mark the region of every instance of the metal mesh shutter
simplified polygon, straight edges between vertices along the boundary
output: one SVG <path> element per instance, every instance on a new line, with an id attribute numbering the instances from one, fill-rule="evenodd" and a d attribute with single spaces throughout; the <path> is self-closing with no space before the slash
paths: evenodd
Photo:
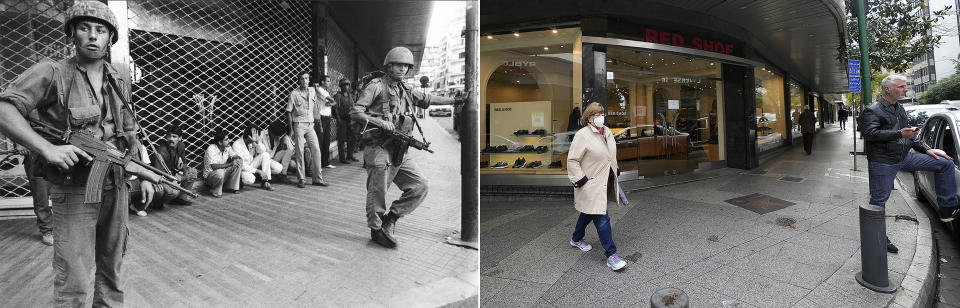
<path id="1" fill-rule="evenodd" d="M 271 1 L 170 1 L 145 0 L 129 2 L 131 70 L 133 78 L 132 95 L 141 123 L 154 143 L 162 130 L 172 123 L 183 126 L 190 164 L 199 167 L 212 132 L 219 128 L 230 132 L 230 138 L 235 138 L 248 122 L 263 128 L 270 122 L 283 116 L 283 110 L 288 93 L 296 87 L 296 74 L 310 68 L 312 47 L 310 33 L 312 8 L 310 2 L 301 0 Z"/>
<path id="2" fill-rule="evenodd" d="M 75 1 L 35 0 L 16 1 L 6 0 L 0 2 L 0 68 L 0 89 L 5 89 L 11 82 L 32 65 L 44 61 L 58 61 L 72 56 L 74 51 L 62 30 L 66 10 Z M 17 164 L 14 168 L 0 171 L 0 198 L 25 197 L 31 195 L 21 165 Z M 0 150 L 13 149 L 14 145 L 7 137 L 0 137 Z M 16 157 L 17 162 L 22 163 L 22 157 Z"/>
<path id="3" fill-rule="evenodd" d="M 328 20 L 326 28 L 327 32 L 325 36 L 327 45 L 328 59 L 327 73 L 331 76 L 334 84 L 338 83 L 340 79 L 345 77 L 351 80 L 356 80 L 357 76 L 355 71 L 355 57 L 354 44 L 339 27 L 337 24 Z"/>

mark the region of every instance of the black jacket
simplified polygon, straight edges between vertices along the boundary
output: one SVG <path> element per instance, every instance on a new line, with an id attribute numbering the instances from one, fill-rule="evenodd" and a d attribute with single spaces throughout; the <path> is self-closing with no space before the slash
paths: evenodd
<path id="1" fill-rule="evenodd" d="M 931 148 L 918 139 L 906 139 L 901 136 L 900 129 L 908 127 L 906 112 L 900 103 L 892 104 L 880 99 L 864 110 L 862 114 L 863 120 L 862 134 L 865 141 L 864 149 L 869 161 L 891 164 L 899 163 L 903 160 L 911 147 L 922 154 Z"/>

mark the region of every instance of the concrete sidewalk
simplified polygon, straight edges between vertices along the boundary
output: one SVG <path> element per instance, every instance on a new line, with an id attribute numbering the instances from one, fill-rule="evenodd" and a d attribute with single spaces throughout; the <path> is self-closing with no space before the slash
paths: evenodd
<path id="1" fill-rule="evenodd" d="M 614 236 L 620 254 L 628 263 L 628 267 L 616 273 L 606 267 L 594 226 L 588 227 L 585 240 L 595 247 L 586 254 L 568 244 L 577 216 L 570 199 L 483 197 L 481 204 L 481 307 L 646 307 L 654 290 L 669 287 L 680 288 L 690 296 L 691 307 L 721 307 L 737 303 L 741 307 L 912 307 L 919 299 L 932 270 L 928 267 L 931 249 L 929 225 L 923 211 L 914 211 L 912 202 L 895 190 L 887 205 L 887 215 L 920 215 L 921 224 L 906 220 L 887 219 L 887 232 L 901 252 L 888 255 L 891 282 L 902 286 L 895 294 L 876 293 L 860 286 L 853 277 L 860 269 L 858 207 L 869 199 L 865 157 L 858 156 L 860 171 L 852 171 L 852 133 L 829 127 L 818 132 L 812 156 L 804 155 L 801 145 L 792 147 L 750 172 L 721 172 L 719 177 L 689 176 L 700 180 L 630 193 L 631 206 L 610 210 Z M 751 196 L 741 207 L 726 201 Z"/>

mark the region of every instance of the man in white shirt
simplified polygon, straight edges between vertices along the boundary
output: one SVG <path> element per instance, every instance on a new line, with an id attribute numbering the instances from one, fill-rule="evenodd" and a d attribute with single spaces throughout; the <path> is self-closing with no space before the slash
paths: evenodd
<path id="1" fill-rule="evenodd" d="M 317 90 L 319 101 L 318 107 L 315 111 L 314 116 L 314 127 L 318 136 L 321 155 L 321 165 L 324 168 L 336 168 L 330 162 L 330 137 L 332 118 L 332 106 L 334 102 L 332 95 L 328 91 L 330 76 L 325 76 L 321 77 L 322 84 L 313 83 L 313 87 Z"/>
<path id="2" fill-rule="evenodd" d="M 311 166 L 313 185 L 327 186 L 327 184 L 323 179 L 321 173 L 320 149 L 317 135 L 312 126 L 314 122 L 314 110 L 319 103 L 316 89 L 308 87 L 310 79 L 310 72 L 304 72 L 298 75 L 299 86 L 290 93 L 286 109 L 290 123 L 291 130 L 296 147 L 296 153 L 298 177 L 299 181 L 297 185 L 301 188 L 305 187 L 305 160 L 304 146 L 308 147 L 312 155 L 312 162 Z"/>
<path id="3" fill-rule="evenodd" d="M 271 174 L 279 173 L 281 166 L 279 162 L 274 162 L 271 158 L 271 154 L 266 151 L 266 146 L 261 142 L 259 130 L 251 124 L 248 124 L 244 130 L 242 136 L 233 142 L 231 148 L 242 160 L 241 182 L 245 185 L 252 185 L 256 180 L 256 175 L 260 175 L 261 179 L 261 188 L 272 191 L 273 189 L 269 181 L 271 181 Z"/>
<path id="4" fill-rule="evenodd" d="M 204 164 L 204 173 L 206 178 L 205 182 L 210 188 L 211 193 L 215 198 L 220 198 L 225 187 L 235 193 L 239 193 L 242 160 L 233 151 L 229 145 L 229 140 L 226 132 L 219 130 L 215 132 L 211 143 L 205 151 Z"/>

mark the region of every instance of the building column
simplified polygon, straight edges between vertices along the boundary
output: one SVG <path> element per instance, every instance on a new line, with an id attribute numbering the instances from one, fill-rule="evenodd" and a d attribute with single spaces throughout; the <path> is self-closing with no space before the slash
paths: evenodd
<path id="1" fill-rule="evenodd" d="M 312 73 L 311 78 L 311 82 L 320 82 L 320 77 L 326 74 L 326 31 L 325 20 L 327 16 L 327 8 L 325 2 L 312 2 L 313 12 L 311 26 L 311 40 L 314 46 L 314 52 L 311 58 L 311 67 L 309 68 Z"/>
<path id="2" fill-rule="evenodd" d="M 783 98 L 784 106 L 786 113 L 785 117 L 787 121 L 786 128 L 786 144 L 793 145 L 793 137 L 792 135 L 794 122 L 793 121 L 793 113 L 791 101 L 790 89 L 789 78 L 784 77 L 783 80 Z"/>
<path id="3" fill-rule="evenodd" d="M 606 47 L 601 45 L 589 44 L 583 44 L 582 51 L 583 68 L 582 71 L 582 104 L 580 107 L 582 112 L 584 108 L 592 102 L 596 102 L 603 106 L 605 111 L 607 106 L 606 83 Z"/>
<path id="4" fill-rule="evenodd" d="M 725 130 L 725 147 L 727 167 L 750 170 L 759 166 L 759 159 L 756 148 L 756 133 L 757 129 L 756 122 L 756 99 L 754 93 L 754 72 L 752 68 L 722 63 L 723 95 Z"/>

